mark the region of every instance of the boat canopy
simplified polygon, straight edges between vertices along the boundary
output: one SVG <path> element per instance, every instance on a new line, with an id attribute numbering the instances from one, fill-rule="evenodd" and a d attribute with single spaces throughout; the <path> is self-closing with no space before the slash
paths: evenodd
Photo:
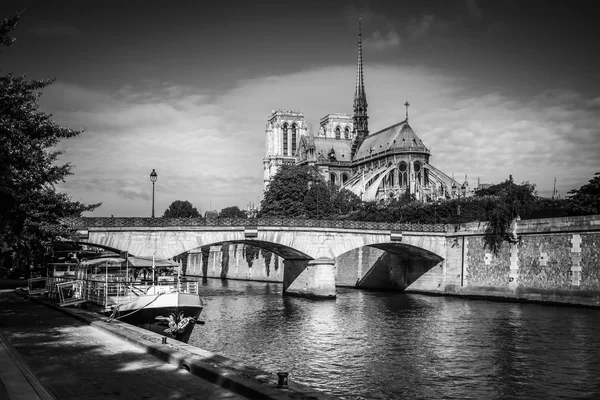
<path id="1" fill-rule="evenodd" d="M 84 261 L 80 264 L 84 264 L 88 266 L 101 264 L 106 263 L 119 264 L 125 262 L 126 260 L 122 258 L 99 258 L 95 259 L 92 259 Z"/>
<path id="2" fill-rule="evenodd" d="M 129 256 L 128 259 L 130 267 L 145 268 L 151 268 L 153 264 L 152 257 L 137 257 Z M 154 259 L 154 266 L 158 268 L 163 267 L 178 267 L 179 265 L 178 263 L 171 260 L 159 259 Z"/>

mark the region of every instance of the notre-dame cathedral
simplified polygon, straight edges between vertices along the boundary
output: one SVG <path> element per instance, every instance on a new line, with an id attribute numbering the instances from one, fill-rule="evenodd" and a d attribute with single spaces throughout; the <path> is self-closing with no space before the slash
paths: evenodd
<path id="1" fill-rule="evenodd" d="M 368 127 L 367 101 L 364 83 L 361 28 L 359 23 L 357 74 L 353 108 L 353 115 L 338 113 L 328 114 L 320 119 L 318 132 L 309 132 L 302 112 L 273 110 L 266 125 L 266 156 L 263 161 L 265 188 L 282 164 L 305 164 L 316 166 L 325 180 L 350 190 L 366 201 L 392 199 L 408 191 L 421 201 L 432 201 L 472 195 L 473 191 L 466 180 L 461 184 L 429 163 L 431 153 L 408 123 L 408 102 L 405 103 L 407 119 L 370 135 Z"/>

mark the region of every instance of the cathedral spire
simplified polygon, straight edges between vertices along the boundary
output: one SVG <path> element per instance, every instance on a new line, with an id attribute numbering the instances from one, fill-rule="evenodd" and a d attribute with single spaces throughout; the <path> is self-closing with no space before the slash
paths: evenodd
<path id="1" fill-rule="evenodd" d="M 357 101 L 363 100 L 366 105 L 366 95 L 364 87 L 363 68 L 362 43 L 362 36 L 361 21 L 359 18 L 358 48 L 357 67 L 356 89 L 355 91 L 354 106 L 356 109 Z"/>
<path id="2" fill-rule="evenodd" d="M 364 85 L 363 66 L 362 43 L 362 32 L 361 21 L 359 18 L 358 46 L 357 69 L 356 87 L 353 108 L 354 113 L 353 118 L 353 126 L 354 140 L 351 152 L 351 156 L 353 157 L 365 137 L 369 134 L 368 129 L 367 100 Z"/>

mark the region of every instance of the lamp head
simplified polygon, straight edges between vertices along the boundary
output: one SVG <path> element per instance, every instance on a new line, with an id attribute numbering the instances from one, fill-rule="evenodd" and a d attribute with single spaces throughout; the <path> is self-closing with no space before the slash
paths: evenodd
<path id="1" fill-rule="evenodd" d="M 157 172 L 156 174 L 155 169 L 153 169 L 150 175 L 150 179 L 152 183 L 156 182 L 157 178 Z"/>

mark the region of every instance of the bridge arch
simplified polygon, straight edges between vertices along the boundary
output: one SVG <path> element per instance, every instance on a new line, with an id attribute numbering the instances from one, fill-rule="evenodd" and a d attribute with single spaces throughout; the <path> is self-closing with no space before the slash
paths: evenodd
<path id="1" fill-rule="evenodd" d="M 286 259 L 303 260 L 309 260 L 315 258 L 309 252 L 308 246 L 295 246 L 293 242 L 278 239 L 278 235 L 260 233 L 257 238 L 247 238 L 244 232 L 239 230 L 207 231 L 172 231 L 156 230 L 152 232 L 135 231 L 127 232 L 119 232 L 93 231 L 89 233 L 89 239 L 80 242 L 116 251 L 127 251 L 133 255 L 141 257 L 149 257 L 154 256 L 163 259 L 168 259 L 197 248 L 225 243 L 234 243 L 247 244 L 266 249 Z"/>
<path id="2" fill-rule="evenodd" d="M 440 262 L 446 257 L 446 228 L 442 225 L 422 225 L 375 223 L 370 222 L 275 219 L 190 219 L 140 218 L 76 218 L 64 221 L 85 235 L 83 242 L 127 252 L 135 256 L 168 259 L 191 250 L 221 243 L 240 243 L 267 249 L 283 258 L 285 266 L 284 279 L 284 291 L 320 297 L 335 297 L 334 264 L 339 257 L 353 250 L 370 246 L 388 254 L 412 254 L 412 259 Z"/>
<path id="3" fill-rule="evenodd" d="M 397 290 L 404 290 L 408 288 L 415 282 L 431 271 L 437 266 L 442 266 L 445 261 L 443 257 L 430 250 L 404 243 L 396 242 L 378 244 L 356 248 L 338 256 L 336 260 L 336 284 L 340 286 L 350 286 L 362 288 Z"/>
<path id="4" fill-rule="evenodd" d="M 212 243 L 208 243 L 196 248 L 187 250 L 177 255 L 179 255 L 191 251 L 206 247 L 228 244 L 238 244 L 249 245 L 267 250 L 280 257 L 286 260 L 311 260 L 312 257 L 293 248 L 276 243 L 260 240 L 232 240 L 230 241 L 225 241 Z"/>

